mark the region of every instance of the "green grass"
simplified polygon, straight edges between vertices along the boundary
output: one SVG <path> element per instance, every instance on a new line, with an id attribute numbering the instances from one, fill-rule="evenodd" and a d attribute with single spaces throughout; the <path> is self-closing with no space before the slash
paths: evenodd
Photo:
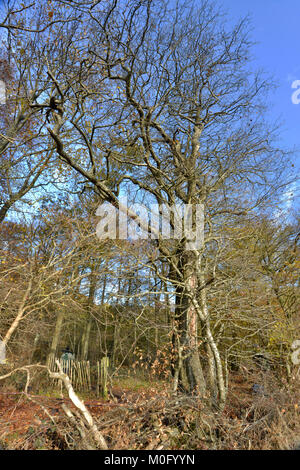
<path id="1" fill-rule="evenodd" d="M 168 387 L 168 383 L 158 379 L 154 380 L 150 380 L 144 377 L 142 377 L 138 375 L 133 375 L 126 377 L 119 377 L 113 378 L 112 383 L 112 387 L 128 390 L 136 392 L 145 391 L 150 391 L 151 389 L 160 390 L 165 389 L 167 385 Z"/>

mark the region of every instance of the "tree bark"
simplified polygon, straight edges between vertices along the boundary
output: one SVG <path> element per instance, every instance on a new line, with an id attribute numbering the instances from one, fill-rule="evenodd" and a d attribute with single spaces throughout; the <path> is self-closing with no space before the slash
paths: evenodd
<path id="1" fill-rule="evenodd" d="M 47 366 L 49 367 L 54 362 L 56 355 L 57 348 L 63 323 L 64 315 L 64 314 L 63 310 L 60 310 L 57 315 L 56 323 L 55 328 L 54 334 L 52 340 L 50 352 L 48 355 L 47 362 Z"/>
<path id="2" fill-rule="evenodd" d="M 87 310 L 88 314 L 88 318 L 85 329 L 83 340 L 82 358 L 83 360 L 87 360 L 88 354 L 90 335 L 91 330 L 93 321 L 92 312 L 92 310 L 94 303 L 96 288 L 96 281 L 95 272 L 96 271 L 92 270 L 90 277 L 89 295 L 88 298 L 88 306 Z"/>
<path id="3" fill-rule="evenodd" d="M 26 290 L 23 296 L 20 306 L 19 306 L 17 315 L 11 325 L 4 337 L 3 340 L 3 344 L 4 342 L 5 346 L 7 345 L 12 335 L 18 326 L 24 315 L 26 307 L 26 303 L 30 294 L 31 289 L 32 285 L 32 280 L 30 279 Z"/>
<path id="4" fill-rule="evenodd" d="M 176 288 L 175 327 L 176 327 L 179 341 L 177 348 L 178 359 L 177 366 L 179 370 L 176 375 L 178 375 L 178 383 L 179 387 L 189 392 L 197 391 L 200 396 L 204 396 L 206 391 L 206 382 L 204 376 L 199 354 L 198 329 L 198 321 L 196 309 L 192 302 L 191 295 L 196 295 L 197 285 L 197 280 L 194 268 L 195 264 L 194 253 L 191 251 L 185 253 L 180 257 L 178 265 L 184 281 L 177 279 L 178 284 Z"/>
<path id="5" fill-rule="evenodd" d="M 200 297 L 202 328 L 203 334 L 206 344 L 208 355 L 209 377 L 212 396 L 215 402 L 217 399 L 218 408 L 222 409 L 225 405 L 226 397 L 226 389 L 223 370 L 220 354 L 216 343 L 213 337 L 211 330 L 209 318 L 209 314 L 206 297 L 206 288 L 200 290 Z M 204 277 L 203 274 L 200 275 L 201 285 L 204 285 Z"/>

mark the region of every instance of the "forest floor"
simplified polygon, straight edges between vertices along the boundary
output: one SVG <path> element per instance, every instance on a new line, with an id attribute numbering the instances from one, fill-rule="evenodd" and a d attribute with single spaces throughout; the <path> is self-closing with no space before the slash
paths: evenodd
<path id="1" fill-rule="evenodd" d="M 64 412 L 61 405 L 66 404 L 71 411 L 75 411 L 75 407 L 63 389 L 63 398 L 61 398 L 61 392 L 56 389 L 52 390 L 42 391 L 38 394 L 30 393 L 27 395 L 22 392 L 12 391 L 4 391 L 0 390 L 0 448 L 15 449 L 26 448 L 43 449 L 47 448 L 47 436 L 45 440 L 44 432 L 48 431 L 53 423 L 51 417 L 55 419 L 65 418 Z M 106 400 L 95 396 L 95 393 L 78 393 L 78 396 L 83 400 L 85 405 L 92 415 L 94 419 L 118 407 L 135 405 L 138 401 L 150 399 L 156 396 L 167 384 L 162 382 L 158 382 L 154 385 L 147 381 L 128 377 L 118 381 L 118 385 L 109 389 L 109 398 Z"/>
<path id="2" fill-rule="evenodd" d="M 299 397 L 286 395 L 276 396 L 269 392 L 264 396 L 256 397 L 252 389 L 253 379 L 234 372 L 230 378 L 228 400 L 226 407 L 222 414 L 222 419 L 218 423 L 219 431 L 216 433 L 220 436 L 232 431 L 232 439 L 225 438 L 221 447 L 205 444 L 195 444 L 195 437 L 190 441 L 192 448 L 206 449 L 211 448 L 251 448 L 289 448 L 292 435 L 300 432 L 298 425 L 300 421 L 299 409 L 300 409 Z M 1 390 L 0 395 L 0 448 L 15 449 L 64 449 L 61 439 L 56 438 L 55 424 L 58 419 L 62 421 L 66 418 L 62 406 L 63 402 L 74 412 L 74 405 L 65 395 L 61 398 L 59 391 L 26 395 L 25 393 Z M 133 379 L 117 383 L 110 391 L 110 395 L 107 401 L 96 397 L 92 394 L 79 394 L 96 422 L 104 424 L 106 417 L 110 418 L 123 409 L 142 412 L 142 403 L 159 401 L 167 392 L 169 385 L 165 382 L 149 383 Z M 271 423 L 268 419 L 276 414 L 276 420 Z M 147 448 L 149 439 L 146 444 L 141 445 L 136 448 Z M 172 448 L 181 448 L 179 443 Z M 129 448 L 133 448 L 132 443 L 128 443 Z M 183 448 L 189 448 L 186 442 Z M 145 416 L 150 411 L 144 410 Z M 290 428 L 288 433 L 285 428 Z M 241 442 L 238 436 L 242 436 Z M 266 433 L 270 434 L 267 438 Z"/>

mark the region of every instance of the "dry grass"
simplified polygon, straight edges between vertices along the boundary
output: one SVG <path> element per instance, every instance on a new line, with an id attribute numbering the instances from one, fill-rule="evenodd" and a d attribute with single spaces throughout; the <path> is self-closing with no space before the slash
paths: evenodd
<path id="1" fill-rule="evenodd" d="M 85 401 L 111 449 L 166 449 L 170 450 L 181 449 L 206 450 L 204 449 L 249 450 L 289 449 L 300 444 L 300 396 L 299 377 L 289 384 L 270 373 L 262 377 L 256 374 L 250 375 L 232 374 L 230 381 L 230 390 L 226 407 L 222 413 L 213 412 L 203 400 L 185 396 L 173 397 L 170 393 L 168 384 L 162 381 L 148 382 L 145 378 L 136 376 L 117 378 L 108 402 L 86 396 Z M 61 409 L 62 401 L 50 394 L 34 396 L 35 402 L 30 402 L 23 394 L 14 394 L 10 391 L 0 394 L 0 440 L 3 445 L 11 449 L 86 449 L 87 444 L 80 436 L 76 427 L 76 423 L 68 421 Z M 252 385 L 263 379 L 266 395 L 257 395 L 252 392 Z M 44 412 L 42 407 L 48 410 L 54 419 L 53 423 Z"/>

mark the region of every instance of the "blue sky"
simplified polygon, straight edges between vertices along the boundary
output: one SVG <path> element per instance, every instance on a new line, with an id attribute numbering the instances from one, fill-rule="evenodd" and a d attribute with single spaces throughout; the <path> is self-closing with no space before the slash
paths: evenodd
<path id="1" fill-rule="evenodd" d="M 282 138 L 281 145 L 290 149 L 294 148 L 298 149 L 294 156 L 295 171 L 300 172 L 300 105 L 293 104 L 291 98 L 294 91 L 291 86 L 295 80 L 300 80 L 300 0 L 217 0 L 228 13 L 229 18 L 234 23 L 249 13 L 253 27 L 252 38 L 256 43 L 251 50 L 255 60 L 252 65 L 262 69 L 272 76 L 277 85 L 270 98 L 273 105 L 270 116 L 274 119 L 279 118 L 282 123 Z M 295 184 L 290 190 L 296 190 Z M 299 182 L 298 184 L 298 196 L 299 194 Z M 4 2 L 0 0 L 0 5 Z"/>
<path id="2" fill-rule="evenodd" d="M 282 130 L 282 144 L 289 148 L 297 147 L 299 150 L 294 158 L 295 168 L 299 173 L 300 167 L 300 105 L 293 104 L 291 98 L 294 91 L 291 87 L 293 81 L 300 80 L 300 0 L 220 0 L 220 3 L 228 13 L 233 22 L 246 15 L 250 15 L 253 28 L 252 37 L 256 43 L 252 51 L 254 56 L 254 64 L 273 76 L 278 87 L 272 94 L 271 99 L 272 105 L 272 118 L 279 117 L 283 125 Z"/>

